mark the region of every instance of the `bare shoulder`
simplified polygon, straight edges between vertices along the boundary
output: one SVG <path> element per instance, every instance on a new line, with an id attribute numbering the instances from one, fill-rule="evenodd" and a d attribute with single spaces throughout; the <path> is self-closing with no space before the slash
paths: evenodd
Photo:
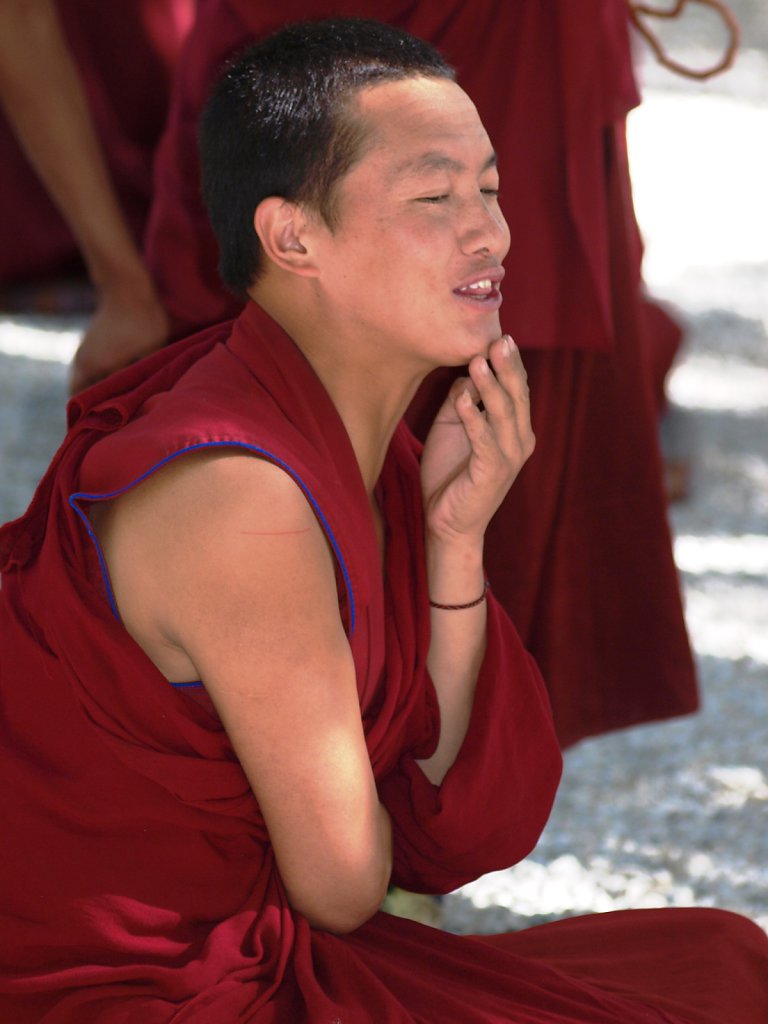
<path id="1" fill-rule="evenodd" d="M 175 460 L 103 508 L 93 507 L 92 518 L 102 541 L 109 546 L 117 542 L 153 549 L 153 557 L 160 556 L 168 543 L 175 550 L 197 543 L 204 538 L 220 547 L 230 541 L 237 547 L 242 537 L 281 535 L 294 531 L 311 532 L 316 520 L 306 499 L 298 486 L 284 470 L 271 462 L 235 451 L 198 452 Z"/>
<path id="2" fill-rule="evenodd" d="M 127 629 L 166 674 L 190 671 L 200 655 L 194 650 L 207 639 L 214 653 L 224 639 L 235 647 L 252 642 L 255 623 L 259 622 L 262 643 L 268 626 L 282 615 L 292 618 L 306 599 L 329 606 L 328 615 L 338 617 L 332 556 L 320 525 L 300 488 L 284 470 L 267 461 L 248 454 L 228 450 L 187 455 L 166 467 L 92 517 L 108 566 L 118 607 Z"/>
<path id="3" fill-rule="evenodd" d="M 302 516 L 311 512 L 299 488 L 285 471 L 269 461 L 233 448 L 187 454 L 174 460 L 110 504 L 110 517 L 122 523 L 134 524 L 143 530 L 162 532 L 167 523 L 163 514 L 170 511 L 192 521 L 202 518 L 201 526 L 209 516 L 217 519 L 221 514 L 235 514 L 240 507 L 256 515 L 274 511 L 276 502 L 283 512 Z"/>

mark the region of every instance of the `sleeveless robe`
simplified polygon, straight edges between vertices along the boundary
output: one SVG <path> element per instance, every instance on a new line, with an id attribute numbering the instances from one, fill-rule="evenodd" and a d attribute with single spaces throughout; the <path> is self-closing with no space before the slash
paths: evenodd
<path id="1" fill-rule="evenodd" d="M 438 893 L 528 854 L 549 813 L 560 770 L 560 757 L 541 676 L 504 612 L 490 596 L 488 646 L 466 741 L 440 788 L 431 785 L 416 764 L 437 742 L 436 696 L 425 666 L 430 634 L 416 441 L 402 425 L 393 439 L 378 488 L 389 546 L 383 575 L 370 508 L 348 436 L 325 390 L 298 348 L 253 304 L 236 322 L 165 350 L 92 389 L 70 405 L 70 430 L 25 516 L 0 531 L 0 773 L 3 779 L 4 840 L 0 847 L 0 1019 L 18 1024 L 287 1024 L 425 1024 L 429 1022 L 562 1024 L 759 1024 L 768 1015 L 768 939 L 756 926 L 732 914 L 697 910 L 625 912 L 553 924 L 506 937 L 459 937 L 380 913 L 349 936 L 314 931 L 288 904 L 259 807 L 204 687 L 176 687 L 163 678 L 121 625 L 86 513 L 89 504 L 114 497 L 189 452 L 217 445 L 274 461 L 300 486 L 330 541 L 337 569 L 339 608 L 354 658 L 362 721 L 379 793 L 394 822 L 395 883 Z"/>

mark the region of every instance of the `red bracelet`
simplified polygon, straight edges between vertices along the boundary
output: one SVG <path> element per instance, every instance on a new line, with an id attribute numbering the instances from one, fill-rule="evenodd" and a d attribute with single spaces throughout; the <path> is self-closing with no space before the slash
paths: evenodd
<path id="1" fill-rule="evenodd" d="M 487 579 L 484 584 L 484 588 L 482 594 L 476 599 L 470 602 L 463 604 L 443 604 L 429 600 L 430 607 L 442 610 L 464 610 L 472 608 L 482 603 L 485 598 L 490 585 Z"/>

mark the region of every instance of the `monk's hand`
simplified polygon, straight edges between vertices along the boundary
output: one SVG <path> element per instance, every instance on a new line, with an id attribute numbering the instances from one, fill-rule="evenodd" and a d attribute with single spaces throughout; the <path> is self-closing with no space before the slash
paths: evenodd
<path id="1" fill-rule="evenodd" d="M 430 536 L 446 541 L 481 541 L 487 526 L 525 462 L 534 450 L 535 440 L 531 426 L 527 377 L 518 349 L 506 334 L 490 344 L 487 357 L 475 356 L 469 364 L 469 376 L 455 381 L 433 424 L 425 443 L 421 464 L 421 478 L 427 530 Z"/>

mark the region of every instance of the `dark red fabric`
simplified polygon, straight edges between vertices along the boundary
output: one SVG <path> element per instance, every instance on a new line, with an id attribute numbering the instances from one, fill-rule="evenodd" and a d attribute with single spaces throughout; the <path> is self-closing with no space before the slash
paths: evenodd
<path id="1" fill-rule="evenodd" d="M 165 123 L 172 74 L 182 42 L 192 23 L 195 0 L 132 0 L 128 3 L 106 3 L 102 0 L 55 0 L 68 42 L 83 83 L 97 131 L 123 211 L 137 240 L 142 240 L 152 193 L 152 163 L 156 146 Z M 78 264 L 78 250 L 70 232 L 22 152 L 5 117 L 0 114 L 0 221 L 2 225 L 2 245 L 0 249 L 0 282 L 23 281 L 65 271 Z"/>
<path id="2" fill-rule="evenodd" d="M 670 912 L 636 934 L 633 914 L 584 920 L 578 933 L 579 956 L 573 971 L 556 925 L 550 966 L 542 929 L 532 933 L 533 958 L 527 958 L 525 934 L 496 940 L 454 936 L 380 914 L 347 938 L 314 931 L 288 905 L 258 806 L 205 691 L 196 700 L 169 685 L 123 629 L 91 568 L 94 545 L 78 509 L 139 482 L 164 462 L 200 445 L 241 446 L 283 465 L 305 491 L 337 554 L 341 604 L 358 677 L 362 718 L 379 791 L 394 820 L 396 882 L 414 888 L 440 892 L 528 853 L 547 818 L 561 766 L 541 677 L 500 607 L 490 598 L 488 648 L 467 739 L 439 790 L 426 780 L 413 759 L 431 748 L 437 724 L 435 695 L 425 670 L 429 617 L 420 516 L 417 444 L 403 426 L 396 433 L 382 474 L 380 494 L 389 541 L 384 583 L 370 510 L 349 439 L 326 393 L 303 356 L 275 324 L 253 305 L 233 327 L 218 328 L 163 352 L 96 387 L 70 406 L 71 429 L 25 517 L 0 531 L 0 701 L 0 768 L 4 781 L 4 841 L 0 846 L 0 1019 L 22 1024 L 305 1022 L 434 1022 L 549 1024 L 732 1023 L 727 998 L 706 1017 L 686 1014 L 701 1004 L 687 979 L 710 965 L 694 912 Z M 768 941 L 746 922 L 712 916 L 708 932 L 731 945 L 729 964 L 763 1013 L 768 1007 Z M 681 974 L 659 958 L 657 979 L 640 970 L 632 985 L 631 949 L 663 938 L 674 921 Z M 679 994 L 674 1013 L 651 1008 L 669 992 Z"/>

